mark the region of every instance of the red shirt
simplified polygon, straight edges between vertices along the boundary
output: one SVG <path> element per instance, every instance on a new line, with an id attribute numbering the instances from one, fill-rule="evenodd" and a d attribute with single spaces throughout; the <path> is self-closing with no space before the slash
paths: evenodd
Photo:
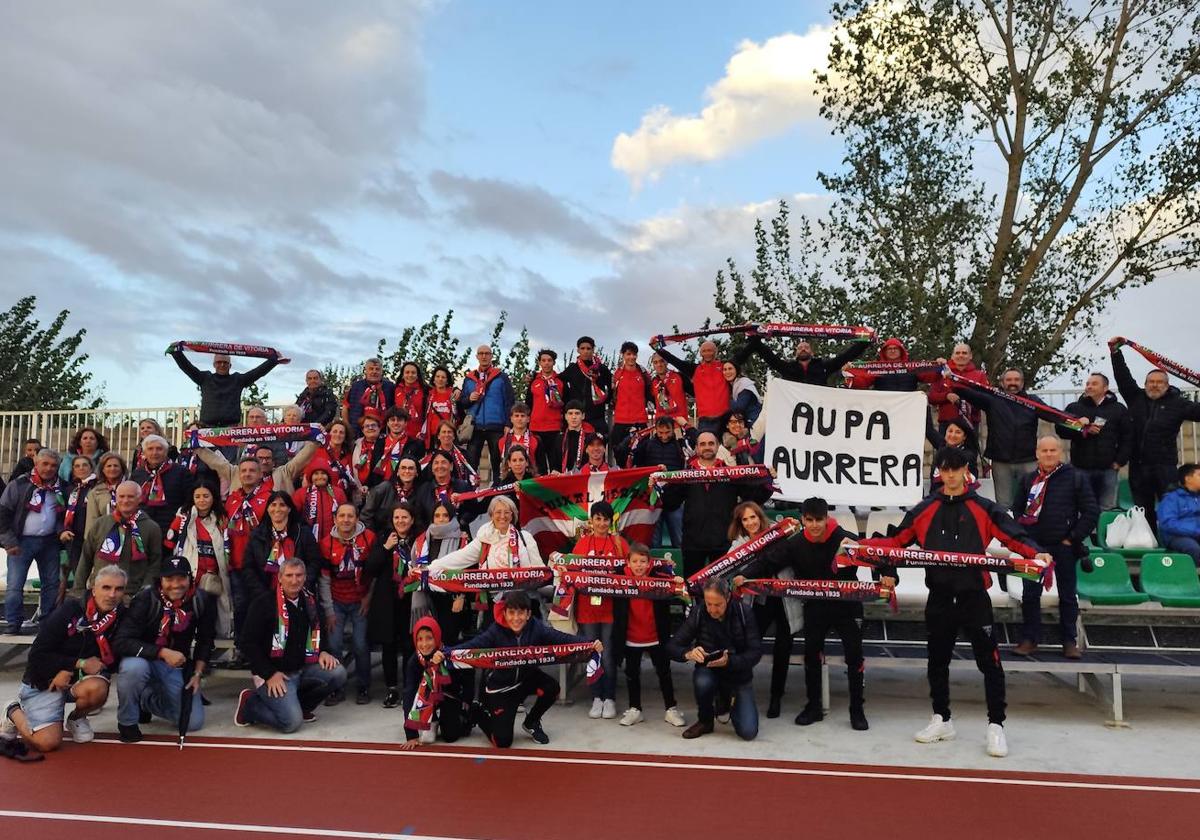
<path id="1" fill-rule="evenodd" d="M 423 432 L 427 449 L 431 448 L 435 439 L 438 425 L 443 421 L 454 422 L 454 409 L 453 388 L 440 389 L 430 389 L 427 399 L 427 408 L 424 420 Z"/>
<path id="2" fill-rule="evenodd" d="M 957 393 L 961 400 L 970 404 L 970 395 L 956 392 L 945 378 L 939 378 L 931 385 L 928 395 L 929 402 L 937 406 L 937 422 L 946 422 L 960 416 L 959 404 L 948 400 L 949 393 Z M 965 378 L 985 385 L 989 384 L 986 373 L 970 363 L 961 371 L 951 362 L 949 369 Z M 972 405 L 967 414 L 971 423 L 977 426 L 981 420 L 981 410 Z"/>
<path id="3" fill-rule="evenodd" d="M 613 373 L 613 388 L 615 395 L 613 422 L 624 424 L 644 424 L 648 423 L 647 406 L 648 375 L 639 367 L 631 369 L 621 367 Z"/>
<path id="4" fill-rule="evenodd" d="M 531 407 L 530 430 L 537 432 L 557 432 L 563 427 L 563 405 L 564 385 L 558 374 L 552 374 L 548 377 L 539 372 L 534 375 L 529 387 Z"/>
<path id="5" fill-rule="evenodd" d="M 400 383 L 395 384 L 394 402 L 395 406 L 406 410 L 409 414 L 410 429 L 417 429 L 424 416 L 426 399 L 424 390 L 418 382 L 410 386 Z"/>
<path id="6" fill-rule="evenodd" d="M 620 535 L 611 534 L 603 537 L 588 535 L 581 538 L 570 552 L 587 556 L 610 557 L 626 557 L 628 553 L 626 542 Z M 577 624 L 612 623 L 613 619 L 612 603 L 610 599 L 581 593 L 575 600 L 575 619 Z"/>
<path id="7" fill-rule="evenodd" d="M 252 492 L 248 499 L 244 490 L 240 487 L 230 492 L 225 501 L 225 509 L 228 523 L 227 527 L 229 551 L 229 569 L 240 570 L 243 566 L 244 558 L 250 535 L 255 526 L 265 518 L 267 501 L 273 489 L 273 477 L 266 477 Z M 243 501 L 247 501 L 253 518 L 244 509 Z"/>
<path id="8" fill-rule="evenodd" d="M 725 379 L 722 371 L 723 363 L 717 360 L 702 362 L 698 364 L 692 379 L 695 396 L 697 417 L 718 417 L 729 411 L 730 403 L 730 385 Z"/>
<path id="9" fill-rule="evenodd" d="M 659 643 L 654 612 L 654 602 L 648 599 L 635 598 L 629 600 L 628 624 L 626 636 L 626 644 L 634 646 L 650 646 Z"/>
<path id="10" fill-rule="evenodd" d="M 502 459 L 507 457 L 507 451 L 509 446 L 514 445 L 520 445 L 525 447 L 529 454 L 529 458 L 531 463 L 536 456 L 538 444 L 538 439 L 527 429 L 525 433 L 521 435 L 517 435 L 511 432 L 504 435 L 499 442 L 499 447 Z"/>
<path id="11" fill-rule="evenodd" d="M 330 579 L 332 599 L 335 603 L 344 604 L 358 603 L 369 593 L 370 585 L 364 570 L 367 558 L 375 539 L 374 534 L 364 528 L 348 543 L 331 535 L 324 539 L 320 545 L 324 564 L 321 574 Z M 346 558 L 347 552 L 358 557 Z M 346 571 L 341 571 L 344 564 L 348 567 Z"/>

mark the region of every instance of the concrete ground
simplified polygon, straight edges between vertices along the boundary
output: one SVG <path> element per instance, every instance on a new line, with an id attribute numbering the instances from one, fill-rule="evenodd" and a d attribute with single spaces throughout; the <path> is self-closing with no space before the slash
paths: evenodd
<path id="1" fill-rule="evenodd" d="M 1107 728 L 1110 707 L 1067 682 L 1036 674 L 1008 674 L 1009 719 L 1006 727 L 1011 755 L 1003 760 L 987 757 L 983 748 L 986 723 L 981 679 L 977 674 L 952 672 L 952 696 L 958 740 L 932 745 L 915 744 L 911 735 L 927 723 L 930 715 L 923 670 L 868 673 L 866 710 L 872 727 L 865 733 L 849 729 L 843 676 L 832 675 L 832 709 L 825 721 L 803 729 L 792 722 L 803 703 L 803 668 L 793 666 L 782 718 L 760 721 L 760 735 L 753 743 L 741 742 L 727 725 L 696 741 L 683 741 L 678 730 L 662 721 L 662 702 L 649 667 L 642 676 L 646 721 L 629 729 L 612 720 L 591 720 L 586 716 L 590 701 L 586 686 L 575 686 L 572 705 L 557 705 L 543 720 L 554 749 L 567 751 L 774 759 L 869 765 L 907 766 L 1185 778 L 1200 778 L 1200 710 L 1195 683 L 1186 679 L 1126 677 L 1124 698 L 1128 728 Z M 356 706 L 352 698 L 335 708 L 318 708 L 319 720 L 289 737 L 259 727 L 237 728 L 232 723 L 234 699 L 246 682 L 231 676 L 213 676 L 206 684 L 206 694 L 214 703 L 207 708 L 206 736 L 244 736 L 378 743 L 403 740 L 401 711 L 381 707 L 382 692 L 376 667 L 372 705 Z M 675 680 L 681 708 L 690 723 L 695 717 L 688 666 L 675 665 Z M 15 661 L 0 673 L 0 699 L 15 696 L 21 669 Z M 115 733 L 115 696 L 93 722 L 98 733 Z M 760 716 L 765 708 L 769 666 L 765 662 L 758 670 Z M 174 728 L 163 721 L 142 727 L 147 734 L 170 734 Z M 482 747 L 486 745 L 477 731 L 463 744 Z M 618 687 L 618 711 L 625 710 L 623 676 Z M 536 747 L 519 733 L 516 746 Z"/>

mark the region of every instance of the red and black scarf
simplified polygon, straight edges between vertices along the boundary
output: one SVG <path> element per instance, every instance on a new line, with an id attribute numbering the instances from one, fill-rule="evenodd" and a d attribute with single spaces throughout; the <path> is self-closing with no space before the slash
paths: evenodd
<path id="1" fill-rule="evenodd" d="M 587 434 L 582 427 L 577 433 L 578 437 L 573 460 L 569 446 L 569 435 L 575 430 L 564 430 L 562 434 L 562 449 L 561 472 L 567 473 L 573 470 L 580 470 L 586 462 L 585 445 Z"/>
<path id="2" fill-rule="evenodd" d="M 656 415 L 674 416 L 680 412 L 680 407 L 672 396 L 670 386 L 675 383 L 673 377 L 677 378 L 679 374 L 669 371 L 663 376 L 654 375 L 651 380 L 654 392 L 655 399 Z"/>
<path id="3" fill-rule="evenodd" d="M 395 405 L 405 410 L 409 415 L 410 421 L 415 422 L 423 413 L 424 391 L 418 381 L 409 386 L 403 383 L 397 383 L 395 387 Z"/>
<path id="4" fill-rule="evenodd" d="M 384 453 L 374 471 L 385 480 L 390 480 L 395 476 L 400 461 L 404 455 L 404 451 L 410 440 L 406 429 L 405 433 L 399 437 L 388 434 L 384 440 Z"/>
<path id="5" fill-rule="evenodd" d="M 150 507 L 160 507 L 167 503 L 162 477 L 172 466 L 171 461 L 165 461 L 155 469 L 147 465 L 144 468 L 149 475 L 148 479 L 142 483 L 142 503 Z"/>
<path id="6" fill-rule="evenodd" d="M 228 499 L 233 502 L 232 509 L 229 518 L 229 524 L 233 533 L 244 533 L 250 531 L 259 524 L 259 517 L 255 510 L 254 503 L 267 495 L 273 487 L 273 479 L 268 479 L 261 482 L 249 491 L 240 488 L 229 495 Z"/>
<path id="7" fill-rule="evenodd" d="M 72 530 L 78 509 L 81 504 L 86 504 L 86 497 L 97 482 L 97 476 L 93 473 L 81 481 L 72 484 L 65 509 L 64 522 L 64 530 Z"/>
<path id="8" fill-rule="evenodd" d="M 309 626 L 309 635 L 305 642 L 305 662 L 310 664 L 318 661 L 320 652 L 320 623 L 318 617 L 316 601 L 313 595 L 306 590 L 302 590 L 298 600 L 305 611 Z M 276 585 L 276 598 L 277 620 L 276 630 L 272 637 L 272 642 L 270 654 L 271 658 L 283 658 L 290 631 L 290 617 L 286 599 L 280 586 Z"/>
<path id="9" fill-rule="evenodd" d="M 563 406 L 561 381 L 557 375 L 553 373 L 548 375 L 540 371 L 538 375 L 543 383 L 543 397 L 547 406 L 554 410 L 559 409 Z"/>
<path id="10" fill-rule="evenodd" d="M 1200 387 L 1200 374 L 1193 370 L 1179 363 L 1173 361 L 1138 343 L 1128 339 L 1122 339 L 1122 343 L 1127 344 L 1153 365 L 1194 386 Z"/>
<path id="11" fill-rule="evenodd" d="M 576 364 L 583 374 L 589 379 L 591 386 L 591 393 L 592 403 L 596 405 L 603 404 L 607 399 L 607 394 L 599 385 L 599 376 L 602 369 L 601 363 L 597 360 L 594 357 L 590 363 L 586 363 L 581 359 L 577 359 Z"/>
<path id="12" fill-rule="evenodd" d="M 175 601 L 169 600 L 160 587 L 158 591 L 159 600 L 163 611 L 160 620 L 156 640 L 156 644 L 160 647 L 170 647 L 170 641 L 189 627 L 191 620 L 191 612 L 184 606 L 190 603 L 194 593 L 194 585 L 191 585 L 183 597 Z"/>
<path id="13" fill-rule="evenodd" d="M 1048 472 L 1039 467 L 1033 479 L 1027 498 L 1025 511 L 1018 521 L 1023 525 L 1035 524 L 1038 520 L 1044 504 L 1048 481 L 1063 465 L 1061 463 Z"/>
<path id="14" fill-rule="evenodd" d="M 328 554 L 335 578 L 347 580 L 353 579 L 356 583 L 360 582 L 364 566 L 364 554 L 366 550 L 366 542 L 365 531 L 361 530 L 348 540 L 343 539 L 335 533 L 331 533 L 327 538 L 329 542 L 329 550 Z"/>
<path id="15" fill-rule="evenodd" d="M 481 369 L 471 371 L 466 374 L 466 378 L 476 384 L 475 391 L 479 394 L 479 399 L 476 404 L 478 405 L 484 399 L 487 389 L 491 382 L 499 376 L 500 371 L 497 367 L 493 366 L 485 370 Z"/>
<path id="16" fill-rule="evenodd" d="M 265 565 L 265 570 L 273 579 L 277 574 L 279 569 L 283 562 L 289 557 L 295 556 L 295 543 L 286 530 L 280 531 L 272 528 L 272 546 Z"/>
<path id="17" fill-rule="evenodd" d="M 85 615 L 69 630 L 70 636 L 77 632 L 91 632 L 96 641 L 102 663 L 107 667 L 113 666 L 117 660 L 108 636 L 116 624 L 119 612 L 119 606 L 104 614 L 100 613 L 93 597 L 89 596 L 85 608 Z"/>
<path id="18" fill-rule="evenodd" d="M 338 507 L 338 501 L 330 485 L 319 487 L 310 484 L 305 490 L 305 513 L 306 521 L 311 525 L 314 538 L 319 540 L 324 536 L 321 532 L 322 522 L 332 522 Z"/>

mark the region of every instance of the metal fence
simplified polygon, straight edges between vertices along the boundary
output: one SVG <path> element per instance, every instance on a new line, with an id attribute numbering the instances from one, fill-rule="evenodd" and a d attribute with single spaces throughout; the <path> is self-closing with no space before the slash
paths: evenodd
<path id="1" fill-rule="evenodd" d="M 151 417 L 163 426 L 167 439 L 177 446 L 182 446 L 187 427 L 198 415 L 198 406 L 172 406 L 164 407 L 81 410 L 27 411 L 0 412 L 0 474 L 7 477 L 21 457 L 24 440 L 34 437 L 47 447 L 66 452 L 72 436 L 81 428 L 89 426 L 99 429 L 106 437 L 112 450 L 127 455 L 133 451 L 137 438 L 137 425 L 143 419 Z M 1179 451 L 1181 462 L 1200 462 L 1200 424 L 1186 422 L 1180 432 Z M 1054 407 L 1062 409 L 1079 397 L 1079 390 L 1060 389 L 1031 391 Z M 266 407 L 269 417 L 274 421 L 281 419 L 283 404 Z M 1200 400 L 1200 389 L 1188 389 L 1183 392 L 1189 399 Z M 243 405 L 243 416 L 248 407 Z"/>

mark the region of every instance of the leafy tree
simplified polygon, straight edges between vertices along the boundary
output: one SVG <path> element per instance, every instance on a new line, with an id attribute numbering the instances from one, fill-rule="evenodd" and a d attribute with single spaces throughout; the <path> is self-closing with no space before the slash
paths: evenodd
<path id="1" fill-rule="evenodd" d="M 345 393 L 354 379 L 359 375 L 360 371 L 350 366 L 345 366 L 328 363 L 321 370 L 323 381 L 337 397 L 341 398 Z"/>
<path id="2" fill-rule="evenodd" d="M 1076 367 L 1084 360 L 1070 349 L 1076 340 L 1095 333 L 1097 315 L 1125 289 L 1151 282 L 1168 271 L 1200 265 L 1200 125 L 1200 34 L 1196 3 L 1176 0 L 905 0 L 884 5 L 871 0 L 843 0 L 832 6 L 842 34 L 832 42 L 828 73 L 819 78 L 823 113 L 847 145 L 846 170 L 821 179 L 836 196 L 828 233 L 846 256 L 834 260 L 860 313 L 880 325 L 910 312 L 918 333 L 952 322 L 994 371 L 1006 361 L 1024 367 L 1033 378 L 1046 365 Z"/>
<path id="3" fill-rule="evenodd" d="M 89 357 L 78 351 L 87 330 L 81 329 L 73 334 L 62 334 L 70 311 L 62 310 L 49 325 L 43 327 L 33 316 L 36 305 L 36 296 L 20 298 L 7 312 L 0 314 L 0 410 L 22 410 L 84 408 L 97 408 L 101 401 L 88 387 L 93 375 L 82 368 Z"/>
<path id="4" fill-rule="evenodd" d="M 242 393 L 241 401 L 243 405 L 259 405 L 264 406 L 269 403 L 269 394 L 266 390 L 259 387 L 259 382 L 256 381 L 245 387 Z"/>
<path id="5" fill-rule="evenodd" d="M 385 375 L 394 380 L 398 377 L 402 365 L 409 361 L 414 362 L 427 374 L 438 366 L 445 366 L 453 373 L 461 372 L 466 368 L 472 353 L 471 348 L 462 348 L 460 340 L 451 333 L 454 310 L 450 309 L 440 319 L 434 314 L 422 325 L 405 327 L 396 341 L 395 348 L 390 354 L 385 351 L 385 339 L 379 339 L 378 354 L 384 363 Z"/>

